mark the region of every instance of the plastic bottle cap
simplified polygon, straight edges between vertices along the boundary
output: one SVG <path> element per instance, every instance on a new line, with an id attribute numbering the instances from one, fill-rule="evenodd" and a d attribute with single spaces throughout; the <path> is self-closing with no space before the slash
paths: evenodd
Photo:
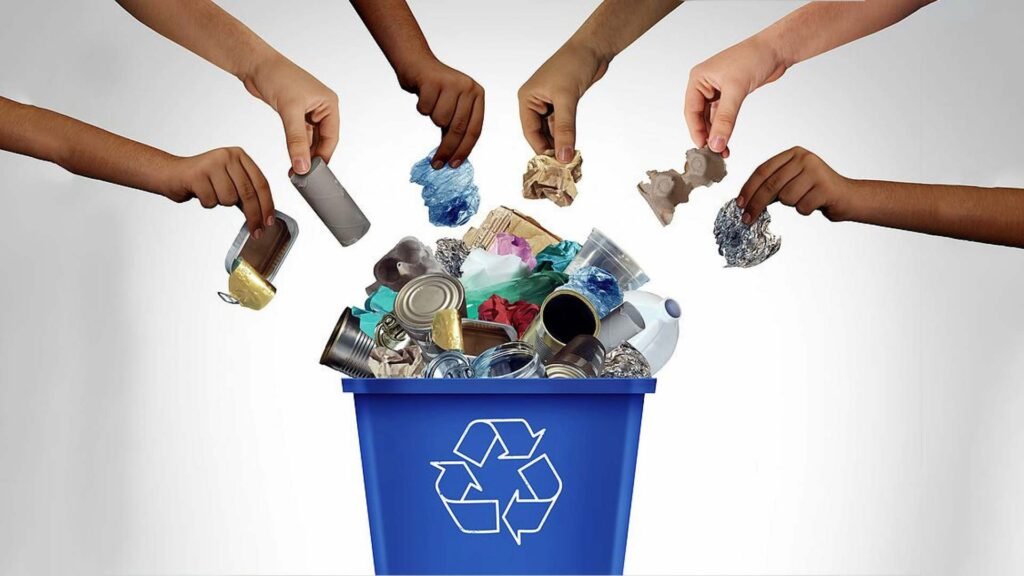
<path id="1" fill-rule="evenodd" d="M 670 299 L 665 299 L 665 309 L 668 314 L 673 318 L 677 318 L 678 319 L 681 315 L 681 308 L 677 301 Z"/>

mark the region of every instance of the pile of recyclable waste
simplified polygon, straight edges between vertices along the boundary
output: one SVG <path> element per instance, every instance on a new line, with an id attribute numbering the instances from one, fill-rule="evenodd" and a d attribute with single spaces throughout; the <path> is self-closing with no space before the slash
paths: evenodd
<path id="1" fill-rule="evenodd" d="M 442 238 L 432 248 L 412 236 L 402 239 L 374 265 L 374 281 L 368 288 L 364 305 L 345 308 L 321 356 L 321 364 L 355 378 L 643 378 L 654 376 L 670 359 L 678 340 L 680 308 L 676 301 L 640 290 L 649 279 L 635 260 L 596 228 L 582 244 L 558 237 L 527 216 L 503 206 L 491 212 L 478 228 L 471 228 L 462 239 Z"/>

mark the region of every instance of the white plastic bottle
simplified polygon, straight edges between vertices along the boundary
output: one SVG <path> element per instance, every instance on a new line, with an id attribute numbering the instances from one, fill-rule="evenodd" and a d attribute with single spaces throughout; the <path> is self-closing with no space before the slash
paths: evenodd
<path id="1" fill-rule="evenodd" d="M 674 353 L 679 335 L 679 319 L 681 315 L 680 305 L 675 300 L 647 292 L 637 290 L 624 293 L 625 301 L 630 303 L 639 310 L 644 319 L 645 329 L 635 336 L 629 339 L 629 343 L 642 353 L 650 363 L 652 374 L 657 374 L 665 365 Z"/>

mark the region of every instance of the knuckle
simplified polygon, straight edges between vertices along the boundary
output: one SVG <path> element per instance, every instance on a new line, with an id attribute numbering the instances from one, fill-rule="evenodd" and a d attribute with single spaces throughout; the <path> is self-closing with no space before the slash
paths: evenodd
<path id="1" fill-rule="evenodd" d="M 767 178 L 762 185 L 762 189 L 770 193 L 773 198 L 779 193 L 779 188 L 778 177 L 774 174 L 773 174 Z"/>
<path id="2" fill-rule="evenodd" d="M 465 120 L 458 120 L 460 121 L 453 122 L 449 128 L 449 132 L 453 134 L 461 136 L 466 134 L 468 127 L 468 122 Z"/>

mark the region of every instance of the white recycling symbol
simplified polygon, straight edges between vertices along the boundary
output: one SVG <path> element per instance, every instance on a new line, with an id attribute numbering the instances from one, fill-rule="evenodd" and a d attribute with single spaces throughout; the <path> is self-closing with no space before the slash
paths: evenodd
<path id="1" fill-rule="evenodd" d="M 438 495 L 460 532 L 471 534 L 499 534 L 503 523 L 518 545 L 522 545 L 522 535 L 540 532 L 562 490 L 562 481 L 546 453 L 533 457 L 546 430 L 533 431 L 526 419 L 514 418 L 510 419 L 477 419 L 469 422 L 452 452 L 461 459 L 449 461 L 431 461 L 431 465 L 439 470 L 435 486 Z M 498 447 L 497 460 L 523 460 L 527 462 L 517 469 L 524 491 L 516 488 L 504 506 L 499 499 L 483 498 L 484 488 L 473 473 L 473 468 L 482 469 Z"/>

